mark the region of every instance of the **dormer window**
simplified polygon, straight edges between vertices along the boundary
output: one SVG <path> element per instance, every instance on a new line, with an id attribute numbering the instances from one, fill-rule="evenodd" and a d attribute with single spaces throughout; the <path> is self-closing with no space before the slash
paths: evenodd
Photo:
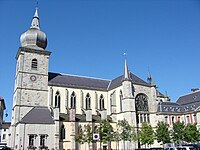
<path id="1" fill-rule="evenodd" d="M 38 65 L 37 60 L 38 59 L 32 59 L 31 69 L 33 70 L 37 70 Z"/>

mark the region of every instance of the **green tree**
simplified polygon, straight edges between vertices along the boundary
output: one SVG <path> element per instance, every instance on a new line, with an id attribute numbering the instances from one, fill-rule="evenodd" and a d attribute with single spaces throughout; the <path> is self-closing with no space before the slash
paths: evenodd
<path id="1" fill-rule="evenodd" d="M 102 120 L 100 123 L 98 130 L 100 137 L 100 146 L 102 142 L 105 143 L 109 142 L 109 145 L 111 145 L 111 141 L 112 141 L 114 140 L 113 135 L 114 134 L 112 125 L 110 123 L 108 120 Z"/>
<path id="2" fill-rule="evenodd" d="M 198 142 L 200 138 L 200 133 L 196 126 L 196 124 L 187 124 L 187 125 L 184 130 L 184 141 L 189 143 L 192 142 L 193 143 L 194 142 Z"/>
<path id="3" fill-rule="evenodd" d="M 129 126 L 128 120 L 127 122 L 124 118 L 124 120 L 117 121 L 119 122 L 117 124 L 119 128 L 119 132 L 121 135 L 121 140 L 122 138 L 124 145 L 123 143 L 124 147 L 124 150 L 125 150 L 125 141 L 131 141 L 131 129 L 132 131 L 130 124 Z"/>
<path id="4" fill-rule="evenodd" d="M 88 124 L 86 125 L 84 125 L 84 132 L 85 142 L 89 143 L 88 144 L 88 148 L 90 149 L 90 145 L 93 141 L 93 132 L 92 125 Z"/>
<path id="5" fill-rule="evenodd" d="M 166 123 L 162 122 L 159 121 L 156 127 L 155 135 L 158 142 L 158 143 L 162 142 L 163 148 L 165 143 L 170 143 L 170 131 L 168 129 L 168 125 Z"/>
<path id="6" fill-rule="evenodd" d="M 184 131 L 185 127 L 184 122 L 183 122 L 177 121 L 179 122 L 173 123 L 173 127 L 171 131 L 171 135 L 173 140 L 175 144 L 179 144 L 182 143 L 183 139 L 184 141 Z"/>
<path id="7" fill-rule="evenodd" d="M 81 125 L 78 126 L 78 131 L 75 135 L 75 141 L 81 144 L 83 144 L 87 141 L 85 141 L 85 137 L 84 132 Z"/>
<path id="8" fill-rule="evenodd" d="M 145 122 L 143 122 L 142 125 L 140 132 L 140 140 L 142 145 L 145 145 L 145 148 L 147 144 L 148 146 L 153 144 L 154 142 L 154 133 L 153 129 L 150 124 L 148 124 Z"/>
<path id="9" fill-rule="evenodd" d="M 139 140 L 139 134 L 137 134 L 137 133 L 134 126 L 131 126 L 131 141 L 135 142 Z"/>

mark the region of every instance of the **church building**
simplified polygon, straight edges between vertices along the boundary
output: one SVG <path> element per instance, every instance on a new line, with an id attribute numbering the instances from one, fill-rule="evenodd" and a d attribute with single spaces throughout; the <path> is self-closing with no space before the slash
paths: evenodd
<path id="1" fill-rule="evenodd" d="M 47 45 L 47 38 L 45 33 L 40 30 L 39 22 L 38 9 L 36 8 L 32 21 L 31 27 L 26 32 L 22 33 L 20 40 L 21 44 L 16 55 L 16 71 L 14 93 L 13 97 L 12 118 L 10 130 L 10 147 L 17 150 L 22 149 L 30 149 L 69 150 L 77 150 L 88 149 L 86 145 L 81 145 L 75 142 L 75 135 L 78 125 L 83 124 L 98 124 L 102 119 L 107 119 L 114 125 L 120 120 L 126 119 L 130 124 L 139 129 L 142 122 L 148 122 L 154 129 L 159 121 L 167 122 L 171 127 L 173 122 L 180 120 L 189 123 L 196 123 L 199 127 L 200 119 L 199 107 L 200 105 L 200 91 L 196 91 L 181 97 L 175 102 L 170 102 L 168 97 L 159 92 L 150 74 L 148 76 L 148 80 L 144 81 L 129 70 L 127 61 L 125 60 L 124 66 L 122 74 L 111 80 L 86 77 L 61 73 L 49 72 L 48 65 L 52 56 L 50 51 L 45 49 Z M 129 148 L 137 148 L 138 144 L 129 144 Z M 123 143 L 120 143 L 120 149 L 123 149 Z M 100 144 L 96 144 L 96 149 L 100 148 Z M 152 146 L 160 146 L 157 142 Z M 114 141 L 112 146 L 115 147 Z"/>

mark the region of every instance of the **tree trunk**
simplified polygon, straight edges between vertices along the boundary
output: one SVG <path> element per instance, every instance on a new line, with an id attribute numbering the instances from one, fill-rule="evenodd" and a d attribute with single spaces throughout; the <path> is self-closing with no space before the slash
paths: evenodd
<path id="1" fill-rule="evenodd" d="M 117 142 L 118 146 L 118 150 L 119 150 L 119 141 Z"/>

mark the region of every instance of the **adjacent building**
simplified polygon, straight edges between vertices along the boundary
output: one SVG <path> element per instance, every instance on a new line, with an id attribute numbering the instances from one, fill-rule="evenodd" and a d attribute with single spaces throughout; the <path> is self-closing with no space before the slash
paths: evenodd
<path id="1" fill-rule="evenodd" d="M 6 109 L 4 98 L 0 96 L 0 130 L 2 127 L 4 114 L 4 110 Z"/>
<path id="2" fill-rule="evenodd" d="M 3 147 L 8 146 L 6 145 L 10 145 L 10 143 L 8 143 L 10 140 L 10 133 L 9 129 L 11 124 L 10 122 L 3 122 L 2 127 L 0 130 L 0 148 Z"/>

